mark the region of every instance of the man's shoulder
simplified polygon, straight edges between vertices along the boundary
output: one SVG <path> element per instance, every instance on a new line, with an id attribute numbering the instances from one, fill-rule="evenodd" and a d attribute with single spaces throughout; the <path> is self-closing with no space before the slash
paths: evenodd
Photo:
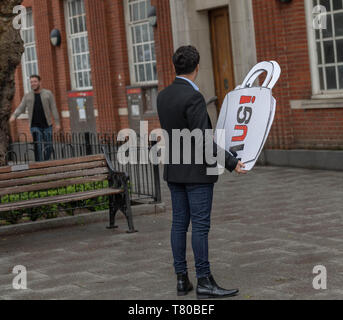
<path id="1" fill-rule="evenodd" d="M 203 95 L 200 91 L 194 90 L 193 95 L 193 97 L 205 100 L 204 96 Z"/>
<path id="2" fill-rule="evenodd" d="M 45 94 L 52 95 L 52 91 L 48 89 L 42 88 L 41 91 L 41 93 Z"/>
<path id="3" fill-rule="evenodd" d="M 173 82 L 175 83 L 173 83 L 162 90 L 160 92 L 158 96 L 161 98 L 162 97 L 167 97 L 171 95 L 173 96 L 175 95 L 182 96 L 186 96 L 190 98 L 193 97 L 203 97 L 203 96 L 200 91 L 195 90 L 191 85 L 178 85 L 180 84 Z"/>
<path id="4" fill-rule="evenodd" d="M 24 99 L 26 99 L 33 96 L 33 91 L 30 91 L 24 94 Z"/>

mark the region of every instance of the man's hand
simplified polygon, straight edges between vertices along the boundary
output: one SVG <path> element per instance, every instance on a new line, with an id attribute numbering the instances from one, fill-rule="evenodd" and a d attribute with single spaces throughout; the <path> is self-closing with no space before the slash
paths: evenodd
<path id="1" fill-rule="evenodd" d="M 240 174 L 245 174 L 249 171 L 243 170 L 245 168 L 245 164 L 240 161 L 239 161 L 236 167 L 235 171 Z"/>
<path id="2" fill-rule="evenodd" d="M 61 129 L 61 126 L 60 125 L 56 125 L 55 128 L 58 133 Z"/>
<path id="3" fill-rule="evenodd" d="M 12 123 L 16 120 L 16 119 L 14 115 L 12 115 L 9 120 L 11 124 Z"/>

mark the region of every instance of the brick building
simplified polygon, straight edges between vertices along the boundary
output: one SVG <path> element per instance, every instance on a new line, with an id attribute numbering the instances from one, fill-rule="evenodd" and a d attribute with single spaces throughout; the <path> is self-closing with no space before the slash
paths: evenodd
<path id="1" fill-rule="evenodd" d="M 22 65 L 18 67 L 16 74 L 17 87 L 13 108 L 19 104 L 24 93 L 28 90 L 27 78 L 31 72 L 39 72 L 43 79 L 43 86 L 54 91 L 61 116 L 63 131 L 91 130 L 99 132 L 115 132 L 128 127 L 136 128 L 140 120 L 149 120 L 149 130 L 159 126 L 155 102 L 157 91 L 170 84 L 174 78 L 171 56 L 176 48 L 185 44 L 193 44 L 199 49 L 201 56 L 201 68 L 197 83 L 207 99 L 218 95 L 217 106 L 209 105 L 209 111 L 214 125 L 222 101 L 226 93 L 240 83 L 253 65 L 262 60 L 277 60 L 282 67 L 282 77 L 273 91 L 278 103 L 276 117 L 266 147 L 269 151 L 270 162 L 278 158 L 276 150 L 296 150 L 336 150 L 343 150 L 343 0 L 296 0 L 290 1 L 270 0 L 24 0 L 22 4 L 28 8 L 29 16 L 24 32 L 25 48 Z M 327 29 L 315 29 L 312 22 L 316 19 L 316 5 L 322 5 L 326 12 Z M 27 118 L 24 114 L 11 131 L 15 134 L 28 131 Z M 50 42 L 50 34 L 53 29 L 59 29 L 61 36 L 61 45 L 53 46 Z M 87 120 L 83 119 L 82 108 L 86 108 Z M 314 151 L 308 151 L 309 157 L 313 159 Z"/>
<path id="2" fill-rule="evenodd" d="M 30 90 L 29 76 L 34 73 L 39 73 L 42 78 L 43 87 L 51 90 L 55 95 L 57 104 L 62 121 L 62 128 L 64 132 L 90 131 L 108 133 L 112 133 L 131 126 L 129 119 L 135 122 L 136 111 L 140 118 L 149 121 L 150 128 L 159 126 L 154 98 L 157 93 L 158 87 L 162 87 L 171 82 L 173 78 L 171 61 L 163 58 L 156 60 L 157 56 L 169 57 L 173 54 L 171 30 L 162 25 L 154 30 L 147 17 L 151 7 L 149 0 L 130 0 L 126 1 L 112 0 L 24 0 L 22 4 L 27 8 L 26 26 L 22 30 L 25 47 L 22 63 L 16 70 L 16 93 L 13 103 L 13 109 L 18 106 L 23 95 Z M 132 119 L 129 113 L 127 96 L 128 86 L 143 88 L 141 95 L 146 101 L 139 111 L 134 104 Z M 164 9 L 169 1 L 152 1 L 158 11 L 160 19 L 170 26 L 169 10 Z M 28 116 L 24 114 L 20 117 L 12 131 L 16 135 L 29 132 Z M 59 30 L 61 37 L 61 45 L 53 46 L 50 41 L 50 34 L 53 29 Z M 138 89 L 130 89 L 134 92 Z"/>

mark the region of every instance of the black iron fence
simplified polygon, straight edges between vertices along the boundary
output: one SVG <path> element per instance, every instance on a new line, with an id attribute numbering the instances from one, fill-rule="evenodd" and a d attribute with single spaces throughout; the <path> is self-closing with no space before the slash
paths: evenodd
<path id="1" fill-rule="evenodd" d="M 158 203 L 161 201 L 160 178 L 159 166 L 155 165 L 150 162 L 144 163 L 140 162 L 142 152 L 149 152 L 153 144 L 149 143 L 148 148 L 139 145 L 126 151 L 126 157 L 131 152 L 136 152 L 138 161 L 136 164 L 129 163 L 124 165 L 117 160 L 121 148 L 125 142 L 117 141 L 117 137 L 115 134 L 71 133 L 59 133 L 53 134 L 51 142 L 42 141 L 38 142 L 33 142 L 32 137 L 25 134 L 20 134 L 17 140 L 11 143 L 6 154 L 6 165 L 17 165 L 37 161 L 42 159 L 47 160 L 56 160 L 100 154 L 105 150 L 117 170 L 128 173 L 130 177 L 130 192 L 132 202 L 147 203 L 153 202 Z"/>

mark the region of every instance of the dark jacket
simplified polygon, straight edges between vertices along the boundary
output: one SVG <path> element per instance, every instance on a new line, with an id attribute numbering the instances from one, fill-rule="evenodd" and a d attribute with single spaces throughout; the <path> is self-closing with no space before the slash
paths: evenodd
<path id="1" fill-rule="evenodd" d="M 157 108 L 161 126 L 169 135 L 169 163 L 172 163 L 172 129 L 189 129 L 191 132 L 196 129 L 200 129 L 204 132 L 207 129 L 212 129 L 211 121 L 208 114 L 205 100 L 202 94 L 194 89 L 190 83 L 183 79 L 177 78 L 171 85 L 160 92 L 157 99 Z M 191 183 L 195 184 L 208 183 L 214 183 L 218 181 L 218 175 L 207 175 L 207 167 L 216 167 L 217 164 L 211 165 L 207 164 L 204 157 L 204 164 L 195 164 L 195 157 L 194 157 L 196 141 L 192 140 L 191 164 L 183 164 L 183 143 L 180 144 L 181 160 L 181 164 L 165 164 L 163 177 L 165 181 L 176 183 Z M 227 169 L 232 172 L 237 166 L 238 160 L 229 153 L 225 151 L 225 164 L 221 164 Z M 217 146 L 214 142 L 213 153 L 215 157 L 217 153 Z"/>

